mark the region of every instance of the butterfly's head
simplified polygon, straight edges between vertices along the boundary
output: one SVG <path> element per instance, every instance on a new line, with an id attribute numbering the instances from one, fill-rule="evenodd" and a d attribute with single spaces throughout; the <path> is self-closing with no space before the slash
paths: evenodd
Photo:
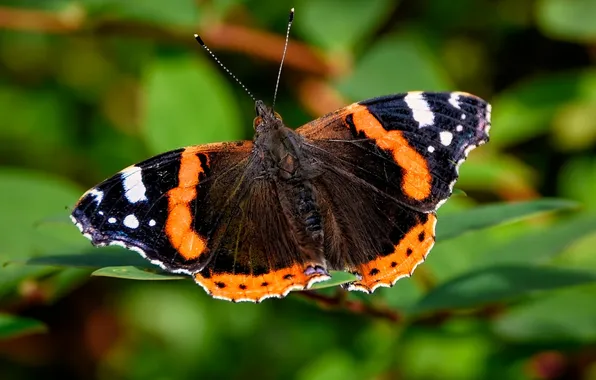
<path id="1" fill-rule="evenodd" d="M 253 123 L 254 130 L 258 133 L 264 132 L 272 130 L 277 130 L 283 126 L 283 122 L 281 116 L 270 107 L 266 105 L 263 101 L 257 99 L 255 105 L 256 116 Z"/>

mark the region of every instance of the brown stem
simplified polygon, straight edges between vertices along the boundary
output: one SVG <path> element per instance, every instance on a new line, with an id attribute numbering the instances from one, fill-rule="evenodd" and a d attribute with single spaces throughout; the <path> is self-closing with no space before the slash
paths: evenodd
<path id="1" fill-rule="evenodd" d="M 320 294 L 313 291 L 303 291 L 294 293 L 303 297 L 317 302 L 320 306 L 331 309 L 336 309 L 345 310 L 355 314 L 360 314 L 376 318 L 383 319 L 396 323 L 403 321 L 403 318 L 401 314 L 393 310 L 363 303 L 362 301 L 350 300 L 345 299 L 343 292 L 339 293 L 335 296 L 331 297 Z"/>

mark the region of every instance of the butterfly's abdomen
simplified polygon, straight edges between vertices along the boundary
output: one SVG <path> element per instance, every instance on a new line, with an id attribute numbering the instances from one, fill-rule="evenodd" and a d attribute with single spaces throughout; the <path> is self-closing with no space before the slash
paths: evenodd
<path id="1" fill-rule="evenodd" d="M 315 236 L 322 235 L 322 220 L 318 205 L 315 199 L 310 183 L 306 182 L 301 182 L 294 187 L 295 195 L 295 199 L 298 205 L 297 209 L 300 219 L 304 222 L 304 227 L 309 234 L 314 237 Z"/>

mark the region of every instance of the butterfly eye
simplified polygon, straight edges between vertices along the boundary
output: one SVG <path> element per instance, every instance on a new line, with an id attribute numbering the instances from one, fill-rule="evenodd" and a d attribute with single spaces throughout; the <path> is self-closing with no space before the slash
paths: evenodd
<path id="1" fill-rule="evenodd" d="M 283 120 L 280 114 L 274 111 L 274 115 L 277 119 L 282 120 Z"/>
<path id="2" fill-rule="evenodd" d="M 261 116 L 257 116 L 257 118 L 256 116 L 253 122 L 253 125 L 255 128 L 263 122 L 263 120 Z"/>

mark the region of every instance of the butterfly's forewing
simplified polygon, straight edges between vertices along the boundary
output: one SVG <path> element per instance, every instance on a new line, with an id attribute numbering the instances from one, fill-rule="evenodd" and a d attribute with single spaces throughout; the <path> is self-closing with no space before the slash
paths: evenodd
<path id="1" fill-rule="evenodd" d="M 296 131 L 313 141 L 314 147 L 331 153 L 338 158 L 344 168 L 374 187 L 387 193 L 405 206 L 425 212 L 436 210 L 451 194 L 454 184 L 458 177 L 458 168 L 472 149 L 488 141 L 488 133 L 490 126 L 490 106 L 480 98 L 464 93 L 437 93 L 412 92 L 376 98 L 353 104 L 305 125 Z"/>
<path id="2" fill-rule="evenodd" d="M 82 233 L 90 239 L 94 245 L 120 245 L 138 252 L 152 262 L 169 271 L 191 274 L 199 270 L 208 262 L 207 247 L 213 227 L 222 215 L 220 210 L 229 199 L 225 196 L 244 171 L 252 148 L 252 142 L 213 144 L 183 148 L 159 155 L 125 169 L 86 192 L 78 202 L 73 211 L 71 217 Z M 221 193 L 224 197 L 210 197 L 215 193 Z"/>

